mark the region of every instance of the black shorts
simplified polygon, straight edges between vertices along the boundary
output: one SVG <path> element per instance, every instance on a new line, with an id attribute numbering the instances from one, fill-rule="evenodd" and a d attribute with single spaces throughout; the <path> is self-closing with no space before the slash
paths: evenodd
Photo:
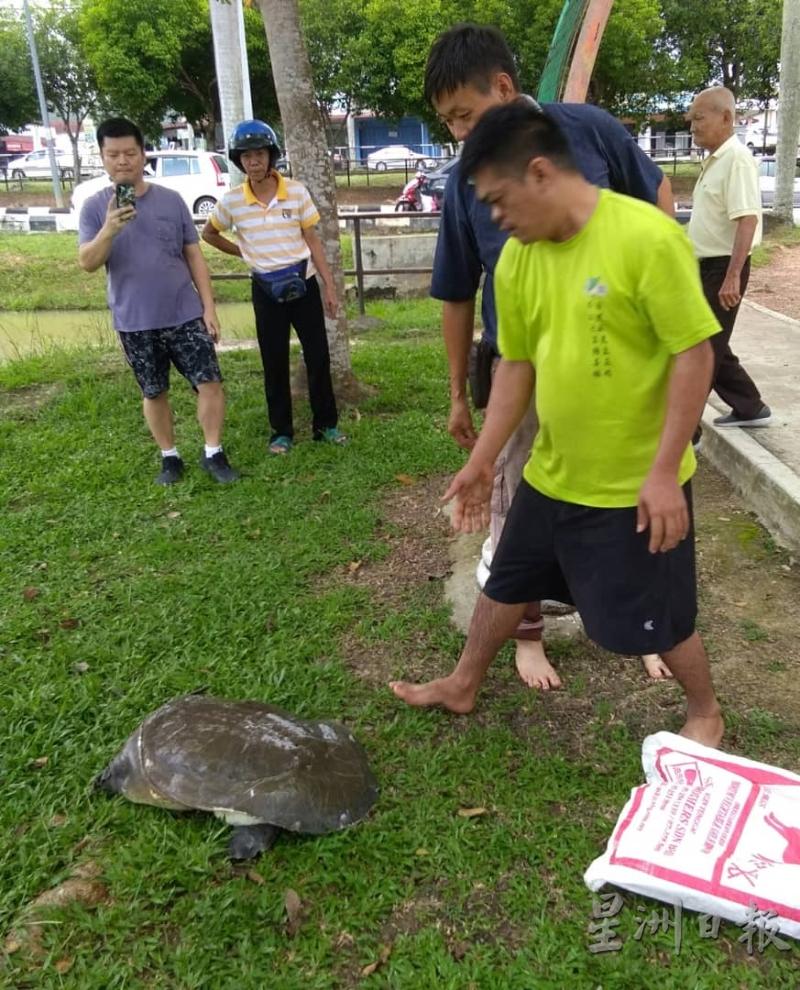
<path id="1" fill-rule="evenodd" d="M 670 552 L 651 554 L 648 550 L 649 530 L 636 534 L 637 508 L 592 508 L 551 499 L 534 489 L 523 479 L 513 500 L 483 593 L 496 602 L 512 604 L 550 599 L 576 605 L 588 636 L 601 647 L 616 653 L 641 655 L 669 651 L 694 633 L 697 610 L 694 538 L 691 492 L 689 482 L 683 488 L 689 508 L 690 531 L 686 539 Z"/>
<path id="2" fill-rule="evenodd" d="M 174 364 L 179 373 L 196 389 L 199 384 L 223 381 L 213 342 L 202 319 L 195 319 L 174 327 L 130 332 L 117 332 L 122 348 L 145 398 L 153 399 L 169 389 L 170 363 Z"/>

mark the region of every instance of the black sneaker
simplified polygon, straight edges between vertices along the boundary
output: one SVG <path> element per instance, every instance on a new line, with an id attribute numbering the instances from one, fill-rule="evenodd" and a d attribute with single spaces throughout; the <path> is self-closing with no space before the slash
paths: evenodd
<path id="1" fill-rule="evenodd" d="M 200 464 L 201 468 L 206 471 L 219 483 L 229 483 L 237 480 L 240 476 L 239 472 L 231 467 L 224 451 L 219 451 L 210 457 L 206 457 L 205 454 L 201 454 Z"/>
<path id="2" fill-rule="evenodd" d="M 172 456 L 162 457 L 162 465 L 161 470 L 155 480 L 155 484 L 166 486 L 176 483 L 182 478 L 184 467 L 183 461 L 180 457 Z"/>
<path id="3" fill-rule="evenodd" d="M 770 424 L 772 416 L 769 406 L 763 405 L 760 411 L 755 417 L 747 418 L 742 418 L 737 416 L 732 412 L 726 415 L 715 418 L 713 422 L 715 426 L 719 428 L 736 427 L 763 427 Z"/>

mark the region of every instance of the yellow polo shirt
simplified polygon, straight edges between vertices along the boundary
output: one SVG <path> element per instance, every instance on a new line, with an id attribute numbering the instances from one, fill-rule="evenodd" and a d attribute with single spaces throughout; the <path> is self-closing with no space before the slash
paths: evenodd
<path id="1" fill-rule="evenodd" d="M 541 241 L 524 245 L 513 237 L 507 239 L 494 273 L 500 353 L 506 360 L 531 362 L 536 372 L 535 402 L 540 426 L 523 476 L 531 486 L 551 498 L 584 506 L 616 508 L 636 506 L 640 489 L 655 459 L 665 421 L 674 356 L 717 334 L 720 328 L 703 294 L 696 261 L 682 227 L 649 203 L 602 189 L 592 217 L 578 233 L 564 242 Z M 680 462 L 678 481 L 684 484 L 695 472 L 696 459 L 689 443 Z"/>
<path id="2" fill-rule="evenodd" d="M 319 223 L 320 217 L 308 191 L 302 183 L 285 177 L 275 170 L 273 174 L 277 179 L 277 192 L 271 203 L 264 205 L 255 195 L 248 180 L 226 193 L 218 203 L 209 219 L 217 231 L 233 230 L 245 261 L 253 271 L 264 272 L 279 270 L 308 259 L 307 276 L 312 276 L 316 271 L 310 257 L 310 250 L 301 232 Z"/>
<path id="3" fill-rule="evenodd" d="M 692 212 L 688 232 L 697 258 L 723 257 L 731 255 L 737 228 L 736 220 L 745 216 L 757 215 L 758 222 L 752 246 L 760 244 L 762 233 L 762 212 L 757 163 L 749 150 L 733 135 L 703 162 L 699 179 L 694 187 Z"/>

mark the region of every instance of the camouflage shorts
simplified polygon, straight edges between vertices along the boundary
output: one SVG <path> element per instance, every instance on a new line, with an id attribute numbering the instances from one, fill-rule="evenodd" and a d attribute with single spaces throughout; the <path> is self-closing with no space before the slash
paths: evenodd
<path id="1" fill-rule="evenodd" d="M 145 398 L 155 398 L 169 388 L 170 363 L 196 389 L 199 384 L 223 381 L 213 342 L 202 319 L 195 319 L 174 327 L 128 332 L 117 332 L 122 348 Z"/>

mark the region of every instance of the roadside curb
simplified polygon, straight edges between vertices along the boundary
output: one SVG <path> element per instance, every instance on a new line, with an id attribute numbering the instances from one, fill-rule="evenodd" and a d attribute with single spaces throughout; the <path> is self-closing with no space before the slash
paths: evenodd
<path id="1" fill-rule="evenodd" d="M 340 204 L 337 208 L 339 213 L 358 213 L 381 212 L 383 204 L 370 205 L 362 204 Z"/>
<path id="2" fill-rule="evenodd" d="M 68 208 L 44 207 L 0 207 L 0 230 L 23 232 L 56 232 L 69 231 L 74 232 L 78 230 L 78 219 L 74 212 Z M 382 212 L 383 208 L 381 204 L 373 205 L 357 204 L 351 206 L 345 205 L 339 206 L 340 220 L 340 228 L 345 229 L 348 221 L 340 215 Z M 206 217 L 193 217 L 195 223 L 203 223 Z"/>
<path id="3" fill-rule="evenodd" d="M 703 432 L 701 454 L 730 481 L 733 486 L 751 507 L 779 544 L 795 552 L 800 552 L 800 477 L 742 428 L 726 428 L 719 431 L 712 423 L 720 411 L 707 404 L 703 416 Z"/>
<path id="4" fill-rule="evenodd" d="M 795 319 L 777 311 L 771 309 L 761 304 L 745 298 L 743 301 L 743 305 L 751 308 L 763 314 L 800 329 L 800 320 Z"/>
<path id="5" fill-rule="evenodd" d="M 77 231 L 77 216 L 68 208 L 46 207 L 0 207 L 0 230 L 7 230 L 21 232 L 30 232 Z"/>

